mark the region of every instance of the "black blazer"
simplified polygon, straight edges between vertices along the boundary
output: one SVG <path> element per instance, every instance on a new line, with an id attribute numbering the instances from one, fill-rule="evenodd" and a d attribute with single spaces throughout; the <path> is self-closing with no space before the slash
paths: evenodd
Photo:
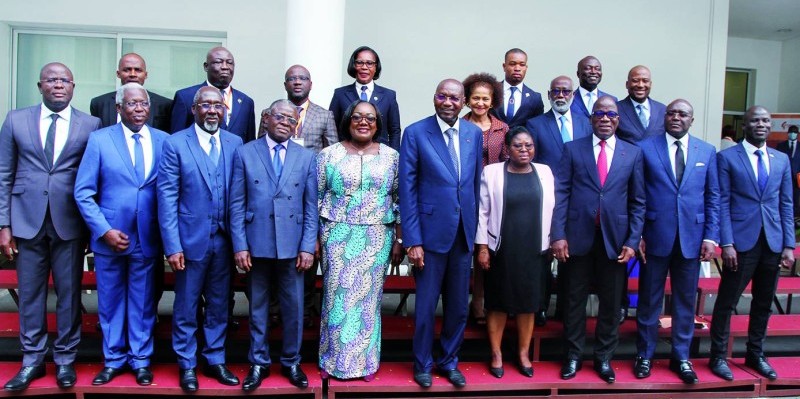
<path id="1" fill-rule="evenodd" d="M 157 129 L 168 132 L 170 131 L 170 120 L 172 109 L 172 100 L 150 91 L 148 91 L 150 98 L 150 113 L 147 124 Z M 90 114 L 101 120 L 101 127 L 107 127 L 117 124 L 116 98 L 116 90 L 94 98 L 90 102 Z"/>
<path id="2" fill-rule="evenodd" d="M 381 142 L 399 151 L 401 140 L 401 130 L 399 108 L 396 98 L 396 93 L 392 90 L 375 84 L 373 92 L 369 102 L 375 105 L 383 117 L 383 129 L 375 134 L 378 134 Z M 356 90 L 354 84 L 351 84 L 335 89 L 329 108 L 333 113 L 337 128 L 339 128 L 345 111 L 349 105 L 360 98 L 360 94 Z M 339 141 L 342 140 L 341 132 L 339 132 Z"/>

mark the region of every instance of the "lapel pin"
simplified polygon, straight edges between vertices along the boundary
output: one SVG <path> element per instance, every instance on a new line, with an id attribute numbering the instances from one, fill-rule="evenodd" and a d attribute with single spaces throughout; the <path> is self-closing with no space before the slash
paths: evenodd
<path id="1" fill-rule="evenodd" d="M 236 100 L 238 101 L 237 102 L 240 104 L 242 103 L 242 99 L 240 98 Z"/>
<path id="2" fill-rule="evenodd" d="M 379 98 L 376 96 L 374 97 L 373 98 L 374 101 L 378 101 Z"/>
<path id="3" fill-rule="evenodd" d="M 525 97 L 530 97 L 530 93 L 525 93 Z"/>

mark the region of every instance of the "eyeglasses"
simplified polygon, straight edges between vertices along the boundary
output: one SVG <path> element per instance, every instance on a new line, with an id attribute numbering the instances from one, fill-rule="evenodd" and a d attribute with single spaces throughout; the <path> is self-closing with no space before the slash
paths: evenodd
<path id="1" fill-rule="evenodd" d="M 530 150 L 534 149 L 534 145 L 532 144 L 513 144 L 512 143 L 511 148 L 517 151 L 526 150 Z"/>
<path id="2" fill-rule="evenodd" d="M 292 82 L 299 81 L 303 82 L 311 80 L 309 76 L 290 76 L 285 79 L 286 82 Z"/>
<path id="3" fill-rule="evenodd" d="M 619 113 L 612 111 L 601 111 L 597 110 L 599 111 L 595 111 L 592 113 L 592 117 L 596 118 L 601 119 L 604 117 L 608 117 L 610 119 L 615 119 L 619 117 Z"/>
<path id="4" fill-rule="evenodd" d="M 271 115 L 275 120 L 275 121 L 280 123 L 281 122 L 285 120 L 292 126 L 296 126 L 298 124 L 298 120 L 292 117 L 287 116 L 282 114 L 273 114 Z"/>
<path id="5" fill-rule="evenodd" d="M 217 59 L 212 61 L 209 63 L 213 65 L 217 65 L 221 66 L 226 63 L 231 66 L 234 66 L 234 61 L 232 60 Z"/>
<path id="6" fill-rule="evenodd" d="M 374 124 L 378 118 L 374 115 L 370 114 L 365 115 L 357 114 L 353 114 L 351 117 L 351 121 L 355 123 L 359 123 L 363 121 L 361 120 L 366 120 L 366 122 L 370 125 Z"/>
<path id="7" fill-rule="evenodd" d="M 675 110 L 671 110 L 666 112 L 666 116 L 667 115 L 671 117 L 674 116 L 678 116 L 682 118 L 685 118 L 691 116 L 688 112 Z"/>
<path id="8" fill-rule="evenodd" d="M 207 111 L 212 110 L 217 111 L 221 112 L 225 110 L 226 106 L 224 103 L 199 103 L 194 105 L 199 106 L 202 110 Z"/>
<path id="9" fill-rule="evenodd" d="M 146 101 L 127 101 L 129 102 L 124 102 L 124 104 L 127 108 L 131 109 L 135 109 L 137 106 L 141 106 L 143 108 L 149 108 L 150 104 L 150 102 Z"/>
<path id="10" fill-rule="evenodd" d="M 357 67 L 368 66 L 366 67 L 370 68 L 374 67 L 377 63 L 377 62 L 369 60 L 357 60 L 353 62 Z"/>
<path id="11" fill-rule="evenodd" d="M 569 89 L 564 89 L 556 88 L 550 90 L 551 95 L 555 96 L 564 95 L 562 96 L 567 97 L 574 91 Z"/>
<path id="12" fill-rule="evenodd" d="M 434 99 L 437 101 L 442 102 L 449 100 L 452 102 L 456 103 L 460 102 L 462 98 L 461 97 L 453 96 L 449 96 L 442 94 L 438 93 L 434 95 Z"/>
<path id="13" fill-rule="evenodd" d="M 60 83 L 64 85 L 74 84 L 74 81 L 66 78 L 49 78 L 45 80 L 41 80 L 38 82 L 53 86 L 57 84 Z"/>

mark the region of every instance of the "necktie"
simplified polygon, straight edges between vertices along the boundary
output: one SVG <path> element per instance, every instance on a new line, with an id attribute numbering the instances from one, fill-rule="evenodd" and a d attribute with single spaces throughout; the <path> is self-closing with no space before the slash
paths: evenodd
<path id="1" fill-rule="evenodd" d="M 144 161 L 143 148 L 141 142 L 140 143 L 141 134 L 135 132 L 132 136 L 135 141 L 134 148 L 134 170 L 139 183 L 141 185 L 144 181 Z"/>
<path id="2" fill-rule="evenodd" d="M 368 101 L 367 92 L 368 86 L 365 85 L 361 87 L 361 93 L 360 97 L 361 101 Z"/>
<path id="3" fill-rule="evenodd" d="M 793 158 L 795 153 L 795 141 L 790 141 L 790 145 L 789 143 L 790 149 L 790 158 Z"/>
<path id="4" fill-rule="evenodd" d="M 757 163 L 757 167 L 758 171 L 757 180 L 760 192 L 763 193 L 767 184 L 768 173 L 764 162 L 762 157 L 763 153 L 761 149 L 755 151 L 755 154 L 758 158 Z"/>
<path id="5" fill-rule="evenodd" d="M 221 90 L 222 96 L 223 96 L 223 100 L 226 106 L 223 112 L 223 118 L 224 128 L 227 128 L 228 122 L 229 124 L 230 113 L 232 105 L 231 100 L 232 100 L 227 90 Z"/>
<path id="6" fill-rule="evenodd" d="M 587 98 L 588 110 L 589 114 L 591 114 L 593 109 L 593 106 L 595 102 L 594 100 L 594 96 L 592 92 L 587 92 Z"/>
<path id="7" fill-rule="evenodd" d="M 216 138 L 215 136 L 211 136 L 210 141 L 209 140 L 211 148 L 210 146 L 209 156 L 212 162 L 215 166 L 218 164 L 219 155 L 219 151 L 216 142 Z"/>
<path id="8" fill-rule="evenodd" d="M 511 88 L 510 86 L 511 94 L 508 101 L 508 102 L 506 114 L 507 119 L 505 120 L 509 121 L 513 118 L 515 110 L 515 103 L 514 96 L 517 89 L 516 87 L 512 86 Z"/>
<path id="9" fill-rule="evenodd" d="M 571 141 L 571 138 L 569 130 L 567 129 L 566 122 L 566 117 L 563 115 L 561 115 L 560 118 L 561 125 L 560 132 L 562 139 L 564 143 Z"/>
<path id="10" fill-rule="evenodd" d="M 301 137 L 303 124 L 304 124 L 303 107 L 301 106 L 297 106 L 296 109 L 297 109 L 298 119 L 298 124 L 296 128 L 296 131 L 295 136 L 297 137 Z"/>
<path id="11" fill-rule="evenodd" d="M 675 173 L 676 181 L 680 186 L 685 169 L 684 153 L 682 149 L 682 142 L 678 141 L 675 141 L 675 144 L 677 147 L 675 155 Z"/>
<path id="12" fill-rule="evenodd" d="M 56 129 L 56 122 L 59 116 L 55 112 L 50 116 L 52 120 L 47 132 L 44 150 L 48 163 L 48 167 L 52 169 L 54 162 L 54 145 Z"/>
<path id="13" fill-rule="evenodd" d="M 274 148 L 275 152 L 274 156 L 272 160 L 273 162 L 273 167 L 276 177 L 280 178 L 282 171 L 283 166 L 283 162 L 280 156 L 280 151 L 285 147 L 281 144 L 277 144 Z"/>
<path id="14" fill-rule="evenodd" d="M 457 131 L 453 128 L 450 128 L 445 131 L 445 135 L 447 136 L 448 140 L 448 152 L 456 172 L 456 176 L 459 177 L 460 173 L 459 161 L 458 156 L 455 150 L 453 134 Z"/>
<path id="15" fill-rule="evenodd" d="M 599 179 L 601 187 L 603 186 L 606 180 L 608 173 L 607 156 L 605 150 L 606 144 L 606 140 L 601 140 L 599 144 L 600 145 L 600 149 L 597 160 L 597 166 Z"/>
<path id="16" fill-rule="evenodd" d="M 637 108 L 638 112 L 638 116 L 641 123 L 644 128 L 647 129 L 649 123 L 644 111 L 644 107 L 640 104 L 637 104 L 636 108 Z"/>

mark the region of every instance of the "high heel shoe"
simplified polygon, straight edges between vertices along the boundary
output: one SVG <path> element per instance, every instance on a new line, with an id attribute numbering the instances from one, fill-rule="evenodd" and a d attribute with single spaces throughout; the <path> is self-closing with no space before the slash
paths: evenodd
<path id="1" fill-rule="evenodd" d="M 528 367 L 525 367 L 520 364 L 518 367 L 519 368 L 519 372 L 524 376 L 529 377 L 527 378 L 532 378 L 534 374 L 534 370 L 532 366 Z"/>
<path id="2" fill-rule="evenodd" d="M 493 367 L 492 368 L 490 364 L 489 370 L 490 374 L 497 378 L 502 378 L 504 375 L 504 370 L 503 366 L 497 368 Z"/>

